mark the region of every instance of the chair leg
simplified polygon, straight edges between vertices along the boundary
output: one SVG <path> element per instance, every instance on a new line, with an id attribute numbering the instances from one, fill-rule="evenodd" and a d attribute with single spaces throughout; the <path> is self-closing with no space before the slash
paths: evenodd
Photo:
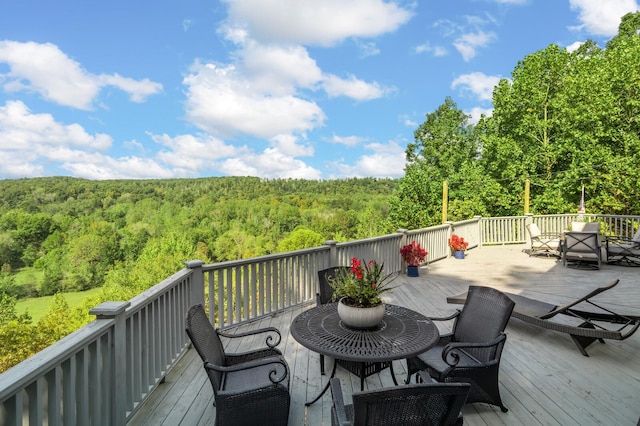
<path id="1" fill-rule="evenodd" d="M 321 375 L 325 375 L 325 370 L 324 355 L 321 354 L 320 357 L 320 361 Z"/>

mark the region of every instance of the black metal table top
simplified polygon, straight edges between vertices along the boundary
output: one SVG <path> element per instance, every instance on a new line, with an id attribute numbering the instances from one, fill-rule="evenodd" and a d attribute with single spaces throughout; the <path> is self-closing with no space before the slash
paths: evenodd
<path id="1" fill-rule="evenodd" d="M 375 329 L 365 330 L 352 329 L 344 325 L 337 314 L 337 303 L 330 303 L 310 309 L 298 315 L 292 322 L 290 331 L 295 340 L 312 351 L 346 361 L 366 362 L 391 361 L 411 357 L 424 352 L 436 343 L 439 337 L 438 329 L 430 320 L 421 314 L 403 307 L 387 304 L 384 320 Z"/>

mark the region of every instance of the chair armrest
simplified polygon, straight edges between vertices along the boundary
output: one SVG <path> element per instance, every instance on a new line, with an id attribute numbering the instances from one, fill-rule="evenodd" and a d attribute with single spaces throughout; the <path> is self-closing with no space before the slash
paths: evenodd
<path id="1" fill-rule="evenodd" d="M 219 335 L 228 338 L 236 338 L 250 336 L 260 334 L 268 333 L 266 338 L 265 343 L 269 348 L 274 348 L 280 344 L 281 340 L 281 333 L 277 328 L 273 327 L 267 327 L 259 329 L 240 333 L 235 333 L 233 334 L 224 332 L 218 329 L 216 331 Z"/>
<path id="2" fill-rule="evenodd" d="M 273 369 L 269 371 L 269 378 L 272 383 L 279 383 L 289 377 L 289 369 L 285 360 L 280 357 L 270 357 L 250 361 L 240 364 L 225 366 L 217 365 L 207 361 L 204 362 L 204 369 L 225 373 L 235 372 L 272 364 L 275 365 Z M 284 372 L 280 375 L 279 375 L 277 365 L 282 365 Z"/>
<path id="3" fill-rule="evenodd" d="M 506 334 L 501 333 L 498 337 L 490 341 L 477 343 L 457 342 L 452 342 L 445 345 L 442 352 L 442 358 L 445 363 L 452 367 L 456 366 L 460 360 L 460 356 L 454 351 L 458 349 L 488 348 L 496 346 L 505 340 L 506 340 Z M 482 363 L 469 354 L 465 350 L 465 354 L 476 361 L 480 364 Z"/>
<path id="4" fill-rule="evenodd" d="M 227 365 L 233 365 L 250 361 L 257 359 L 272 357 L 277 357 L 282 355 L 281 351 L 275 348 L 265 348 L 252 351 L 245 352 L 239 353 L 226 353 L 225 356 Z"/>
<path id="5" fill-rule="evenodd" d="M 632 244 L 634 249 L 635 248 L 640 248 L 640 242 L 636 241 L 634 241 L 631 237 L 613 236 L 607 236 L 606 235 L 605 240 L 607 247 L 610 243 L 613 244 Z"/>
<path id="6" fill-rule="evenodd" d="M 330 383 L 332 394 L 333 406 L 334 414 L 340 426 L 352 426 L 353 423 L 347 418 L 347 414 L 342 391 L 341 386 L 341 382 L 339 378 L 331 378 Z"/>
<path id="7" fill-rule="evenodd" d="M 428 319 L 432 321 L 445 321 L 452 320 L 459 316 L 462 310 L 458 309 L 451 315 L 446 317 L 429 317 Z"/>

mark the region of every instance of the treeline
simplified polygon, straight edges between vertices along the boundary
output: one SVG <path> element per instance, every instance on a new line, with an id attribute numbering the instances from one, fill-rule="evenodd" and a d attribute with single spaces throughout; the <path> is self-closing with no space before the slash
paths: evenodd
<path id="1" fill-rule="evenodd" d="M 137 266 L 147 259 L 153 263 L 164 257 L 163 267 L 172 273 L 181 267 L 182 261 L 196 257 L 208 262 L 245 258 L 320 244 L 326 239 L 345 240 L 373 236 L 388 231 L 387 202 L 398 181 L 372 178 L 323 181 L 285 180 L 267 180 L 237 177 L 140 181 L 93 181 L 57 177 L 0 181 L 0 264 L 2 271 L 1 292 L 18 297 L 50 295 L 62 291 L 82 290 L 103 285 L 119 276 L 131 276 L 130 283 L 120 278 L 120 285 L 144 288 L 149 282 L 138 283 Z M 12 273 L 30 266 L 42 272 L 41 281 L 17 286 L 11 280 Z"/>
<path id="2" fill-rule="evenodd" d="M 412 228 L 439 223 L 443 180 L 449 181 L 449 217 L 454 220 L 467 218 L 472 215 L 493 216 L 511 216 L 523 213 L 525 180 L 531 183 L 531 213 L 542 214 L 576 212 L 584 186 L 587 212 L 611 214 L 640 214 L 640 89 L 640 11 L 623 16 L 617 35 L 603 48 L 588 40 L 573 52 L 554 44 L 528 55 L 515 66 L 510 78 L 503 78 L 494 89 L 492 100 L 494 108 L 491 116 L 483 116 L 477 125 L 469 124 L 469 117 L 449 98 L 415 130 L 415 140 L 406 149 L 408 164 L 397 194 L 391 199 L 390 217 L 398 226 Z"/>

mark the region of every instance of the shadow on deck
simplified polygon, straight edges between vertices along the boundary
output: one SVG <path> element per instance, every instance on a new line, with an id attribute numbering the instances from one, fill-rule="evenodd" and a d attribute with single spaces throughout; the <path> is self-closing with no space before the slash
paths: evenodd
<path id="1" fill-rule="evenodd" d="M 502 359 L 500 381 L 502 398 L 510 412 L 502 413 L 498 408 L 483 404 L 467 404 L 463 410 L 465 425 L 635 425 L 640 415 L 640 333 L 624 341 L 595 342 L 588 349 L 589 357 L 582 356 L 569 336 L 512 319 L 506 330 L 508 336 Z M 460 306 L 446 304 L 446 297 L 465 291 L 469 285 L 483 285 L 557 304 L 565 303 L 613 279 L 620 279 L 620 284 L 609 292 L 598 296 L 597 300 L 615 310 L 634 315 L 640 315 L 640 269 L 603 265 L 601 270 L 591 271 L 566 268 L 553 258 L 530 257 L 523 252 L 524 246 L 485 247 L 469 251 L 465 260 L 451 258 L 421 267 L 420 278 L 401 277 L 396 282 L 399 286 L 385 296 L 386 302 L 407 307 L 430 316 L 444 316 Z M 202 425 L 214 423 L 215 411 L 211 387 L 202 368 L 202 363 L 195 350 L 189 350 L 183 358 L 130 421 L 128 425 Z M 313 304 L 294 308 L 237 328 L 243 330 L 270 325 L 280 328 L 284 336 L 280 346 L 290 366 L 292 400 L 289 425 L 330 425 L 331 397 L 330 392 L 309 408 L 303 403 L 317 395 L 328 378 L 320 376 L 318 355 L 299 345 L 289 334 L 289 325 L 295 316 Z M 359 391 L 359 379 L 338 367 L 337 375 L 342 381 L 347 403 L 354 389 Z M 376 389 L 393 385 L 388 369 L 366 379 L 366 389 Z M 394 362 L 394 369 L 399 380 L 404 379 L 406 372 L 404 362 Z M 231 352 L 242 349 L 230 346 L 226 349 Z M 327 360 L 327 366 L 330 372 L 331 361 Z"/>

